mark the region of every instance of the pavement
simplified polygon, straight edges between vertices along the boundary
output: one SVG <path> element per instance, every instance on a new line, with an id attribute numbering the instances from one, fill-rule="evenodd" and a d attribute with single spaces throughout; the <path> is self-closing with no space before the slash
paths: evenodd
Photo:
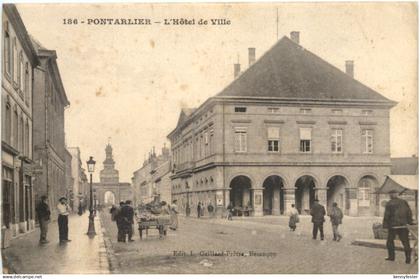
<path id="1" fill-rule="evenodd" d="M 339 242 L 332 241 L 332 234 L 330 222 L 324 223 L 326 237 L 325 241 L 312 240 L 311 233 L 312 225 L 308 216 L 301 216 L 301 220 L 295 233 L 288 230 L 288 217 L 280 216 L 275 216 L 235 218 L 232 222 L 224 219 L 203 219 L 179 217 L 180 225 L 178 231 L 168 231 L 168 235 L 164 240 L 159 239 L 157 231 L 153 230 L 149 231 L 149 236 L 141 241 L 137 230 L 132 243 L 120 243 L 116 241 L 117 231 L 115 223 L 111 221 L 108 213 L 104 212 L 101 219 L 105 237 L 109 240 L 108 253 L 113 255 L 115 263 L 113 273 L 136 274 L 147 274 L 151 273 L 170 274 L 188 273 L 199 274 L 218 274 L 222 273 L 235 274 L 239 273 L 252 274 L 258 273 L 267 274 L 384 274 L 414 274 L 418 272 L 417 263 L 408 265 L 404 263 L 404 253 L 396 251 L 396 262 L 385 261 L 386 250 L 351 245 L 352 240 L 358 239 L 373 238 L 372 224 L 381 220 L 373 217 L 345 217 L 341 230 L 344 236 L 343 240 Z"/>
<path id="2" fill-rule="evenodd" d="M 377 248 L 386 249 L 386 244 L 387 240 L 383 239 L 357 239 L 352 242 L 353 245 L 365 246 L 366 247 Z M 399 251 L 403 251 L 403 247 L 400 241 L 396 240 L 394 241 L 395 249 Z"/>
<path id="3" fill-rule="evenodd" d="M 86 234 L 88 226 L 88 212 L 81 216 L 77 215 L 70 215 L 69 220 L 69 237 L 72 241 L 63 245 L 59 245 L 58 228 L 57 222 L 50 223 L 47 237 L 50 242 L 41 246 L 39 243 L 39 227 L 34 231 L 21 236 L 12 240 L 10 247 L 2 250 L 3 268 L 3 273 L 34 274 L 105 274 L 109 273 L 109 264 L 103 239 L 101 225 L 98 218 L 95 218 L 95 226 L 97 234 L 94 238 L 89 238 Z"/>

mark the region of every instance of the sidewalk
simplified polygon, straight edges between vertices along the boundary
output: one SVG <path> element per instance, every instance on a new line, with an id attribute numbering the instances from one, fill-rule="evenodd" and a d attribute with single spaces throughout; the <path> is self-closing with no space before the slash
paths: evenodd
<path id="1" fill-rule="evenodd" d="M 99 214 L 95 219 L 95 226 L 97 235 L 91 239 L 86 235 L 88 224 L 88 212 L 81 216 L 73 215 L 69 216 L 69 237 L 72 241 L 61 246 L 58 242 L 58 227 L 57 222 L 50 223 L 47 238 L 50 242 L 45 245 L 39 245 L 39 227 L 33 232 L 18 238 L 12 240 L 10 247 L 2 250 L 3 262 L 3 273 L 34 274 L 76 274 L 80 273 L 87 274 L 104 274 L 109 273 L 109 265 L 102 235 L 102 231 L 99 219 Z"/>

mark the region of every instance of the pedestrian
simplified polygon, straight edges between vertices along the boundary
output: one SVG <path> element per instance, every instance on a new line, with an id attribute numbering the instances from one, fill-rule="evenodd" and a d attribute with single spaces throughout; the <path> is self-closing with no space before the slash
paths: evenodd
<path id="1" fill-rule="evenodd" d="M 291 231 L 295 231 L 297 226 L 296 225 L 299 221 L 299 213 L 295 207 L 295 206 L 293 203 L 289 212 L 289 227 Z"/>
<path id="2" fill-rule="evenodd" d="M 204 216 L 205 208 L 206 208 L 204 202 L 201 202 L 201 204 L 200 213 L 202 217 Z"/>
<path id="3" fill-rule="evenodd" d="M 211 202 L 212 201 L 210 201 L 207 207 L 208 212 L 210 217 L 214 217 L 214 207 Z"/>
<path id="4" fill-rule="evenodd" d="M 313 231 L 313 239 L 317 239 L 318 229 L 320 233 L 320 239 L 324 241 L 324 237 L 323 224 L 325 221 L 324 215 L 325 217 L 326 213 L 324 206 L 320 204 L 318 199 L 315 199 L 312 207 L 310 211 L 311 217 L 312 215 Z"/>
<path id="5" fill-rule="evenodd" d="M 200 218 L 201 214 L 201 201 L 199 201 L 197 205 L 197 218 Z"/>
<path id="6" fill-rule="evenodd" d="M 68 238 L 68 221 L 69 209 L 67 203 L 67 198 L 65 197 L 61 197 L 57 206 L 58 216 L 59 237 L 60 244 L 68 242 L 72 241 Z"/>
<path id="7" fill-rule="evenodd" d="M 124 236 L 124 241 L 125 243 L 126 235 L 128 235 L 128 242 L 132 242 L 133 231 L 134 217 L 134 210 L 131 205 L 131 200 L 127 200 L 124 205 L 121 209 L 122 219 L 122 225 Z"/>
<path id="8" fill-rule="evenodd" d="M 395 252 L 394 239 L 397 234 L 402 243 L 404 248 L 406 263 L 409 264 L 411 263 L 411 250 L 409 240 L 409 232 L 407 226 L 409 224 L 413 224 L 412 213 L 407 201 L 403 200 L 398 197 L 399 193 L 395 190 L 391 190 L 389 193 L 390 197 L 390 201 L 388 201 L 385 207 L 385 210 L 383 222 L 383 227 L 388 229 L 387 247 L 388 251 L 388 256 L 385 260 L 391 261 L 395 261 Z"/>
<path id="9" fill-rule="evenodd" d="M 341 223 L 342 225 L 343 214 L 341 209 L 339 208 L 337 203 L 335 202 L 333 202 L 332 206 L 331 213 L 329 214 L 332 226 L 333 234 L 333 240 L 339 242 L 342 238 L 342 236 L 338 228 Z"/>
<path id="10" fill-rule="evenodd" d="M 170 206 L 170 210 L 171 222 L 170 229 L 172 230 L 176 230 L 178 226 L 178 213 L 177 200 L 173 200 L 172 204 Z"/>
<path id="11" fill-rule="evenodd" d="M 41 200 L 37 206 L 36 211 L 40 227 L 40 242 L 41 244 L 45 244 L 49 242 L 46 238 L 47 236 L 48 228 L 48 224 L 50 221 L 50 216 L 51 214 L 49 206 L 47 202 L 48 198 L 44 194 L 42 197 L 41 195 Z"/>
<path id="12" fill-rule="evenodd" d="M 123 228 L 123 216 L 121 213 L 121 211 L 124 205 L 124 203 L 122 200 L 119 205 L 119 208 L 116 209 L 115 214 L 115 219 L 118 231 L 117 236 L 117 241 L 120 242 L 125 242 L 125 236 Z"/>
<path id="13" fill-rule="evenodd" d="M 114 221 L 116 221 L 116 217 L 117 209 L 115 205 L 113 204 L 111 207 L 110 212 L 111 216 L 111 220 Z"/>
<path id="14" fill-rule="evenodd" d="M 234 208 L 232 203 L 230 201 L 227 207 L 227 219 L 231 221 L 232 220 L 233 212 Z"/>
<path id="15" fill-rule="evenodd" d="M 80 217 L 83 213 L 83 209 L 81 201 L 79 203 L 78 210 L 78 214 Z"/>

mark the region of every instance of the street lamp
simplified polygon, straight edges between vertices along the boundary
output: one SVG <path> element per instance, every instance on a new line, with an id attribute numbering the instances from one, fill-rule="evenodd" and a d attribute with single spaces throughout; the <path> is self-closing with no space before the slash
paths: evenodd
<path id="1" fill-rule="evenodd" d="M 92 179 L 92 175 L 94 171 L 96 161 L 94 161 L 92 156 L 90 156 L 89 160 L 86 162 L 87 164 L 88 171 L 90 175 L 90 203 L 89 212 L 90 210 L 89 219 L 89 223 L 87 235 L 91 236 L 92 238 L 95 234 L 96 235 L 94 223 L 94 219 L 93 202 L 93 198 Z"/>

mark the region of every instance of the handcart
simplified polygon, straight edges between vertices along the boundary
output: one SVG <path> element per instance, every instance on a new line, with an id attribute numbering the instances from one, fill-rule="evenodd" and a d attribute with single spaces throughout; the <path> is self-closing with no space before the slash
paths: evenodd
<path id="1" fill-rule="evenodd" d="M 159 232 L 159 237 L 160 239 L 164 239 L 167 234 L 167 230 L 169 225 L 171 224 L 170 217 L 169 215 L 164 215 L 160 216 L 153 216 L 149 218 L 141 217 L 139 218 L 138 223 L 138 227 L 140 238 L 141 239 L 143 239 L 143 231 L 147 232 L 146 233 L 146 238 L 148 235 L 148 230 L 151 229 L 157 229 Z"/>

